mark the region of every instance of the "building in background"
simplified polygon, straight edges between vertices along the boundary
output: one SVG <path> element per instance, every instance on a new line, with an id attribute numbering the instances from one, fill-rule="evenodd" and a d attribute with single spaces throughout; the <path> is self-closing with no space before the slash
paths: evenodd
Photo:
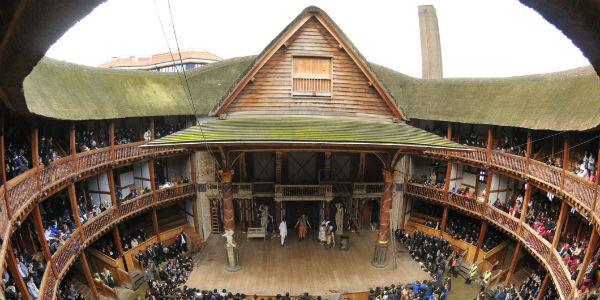
<path id="1" fill-rule="evenodd" d="M 138 57 L 134 56 L 118 58 L 116 57 L 100 65 L 99 67 L 117 69 L 131 69 L 146 70 L 162 72 L 176 72 L 177 66 L 183 66 L 184 70 L 189 70 L 222 60 L 220 57 L 207 51 L 191 50 L 185 50 L 180 52 L 181 56 L 177 52 L 156 54 L 148 57 Z"/>

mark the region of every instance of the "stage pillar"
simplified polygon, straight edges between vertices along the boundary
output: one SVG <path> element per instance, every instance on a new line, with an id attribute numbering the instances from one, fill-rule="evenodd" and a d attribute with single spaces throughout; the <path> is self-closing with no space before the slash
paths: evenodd
<path id="1" fill-rule="evenodd" d="M 381 268 L 385 267 L 387 265 L 386 258 L 389 241 L 390 231 L 390 212 L 392 204 L 393 186 L 393 172 L 388 170 L 383 170 L 384 184 L 384 188 L 380 208 L 380 218 L 378 238 L 375 247 L 373 259 L 371 263 L 374 267 Z"/>
<path id="2" fill-rule="evenodd" d="M 233 237 L 235 231 L 233 199 L 232 180 L 235 170 L 227 169 L 219 172 L 222 181 L 221 185 L 223 198 L 223 211 L 225 235 L 229 233 L 232 235 L 232 241 L 226 243 L 227 259 L 227 265 L 226 270 L 230 272 L 240 271 L 239 260 L 239 251 Z"/>

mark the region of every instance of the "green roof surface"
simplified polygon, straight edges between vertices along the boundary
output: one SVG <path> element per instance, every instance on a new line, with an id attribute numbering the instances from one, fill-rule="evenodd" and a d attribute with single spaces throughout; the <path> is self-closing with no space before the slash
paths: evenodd
<path id="1" fill-rule="evenodd" d="M 361 144 L 368 145 L 379 145 L 411 147 L 438 147 L 458 149 L 465 149 L 463 146 L 435 135 L 401 122 L 397 123 L 383 120 L 366 120 L 351 118 L 344 118 L 280 116 L 259 116 L 255 117 L 241 117 L 226 119 L 213 119 L 204 124 L 192 127 L 148 143 L 149 146 L 175 145 L 214 144 L 235 142 L 254 143 L 317 143 L 351 145 Z"/>

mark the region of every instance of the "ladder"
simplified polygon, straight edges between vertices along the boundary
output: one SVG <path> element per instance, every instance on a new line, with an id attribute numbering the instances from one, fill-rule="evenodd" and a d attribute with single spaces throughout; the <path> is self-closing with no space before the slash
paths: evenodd
<path id="1" fill-rule="evenodd" d="M 223 229 L 222 225 L 221 216 L 220 202 L 218 198 L 211 198 L 210 201 L 211 225 L 212 233 L 217 234 L 222 233 Z"/>

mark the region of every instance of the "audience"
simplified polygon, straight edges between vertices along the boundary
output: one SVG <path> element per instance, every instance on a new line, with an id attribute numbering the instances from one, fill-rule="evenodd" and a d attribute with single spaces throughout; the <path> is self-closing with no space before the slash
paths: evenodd
<path id="1" fill-rule="evenodd" d="M 537 233 L 548 241 L 552 242 L 558 219 L 560 213 L 561 201 L 556 200 L 554 195 L 550 193 L 544 194 L 537 191 L 534 191 L 529 203 L 527 210 L 527 214 L 524 221 L 531 226 Z"/>
<path id="2" fill-rule="evenodd" d="M 73 220 L 71 208 L 69 206 L 68 196 L 64 193 L 60 193 L 45 201 L 40 203 L 40 205 L 44 227 L 45 228 L 44 235 L 45 238 L 48 243 L 51 253 L 54 254 L 65 242 L 76 228 L 75 224 Z"/>
<path id="3" fill-rule="evenodd" d="M 68 279 L 64 279 L 61 283 L 59 287 L 59 289 L 60 299 L 73 300 L 85 300 L 85 299 L 80 292 L 75 287 L 73 283 Z"/>
<path id="4" fill-rule="evenodd" d="M 155 128 L 155 135 L 157 139 L 174 133 L 184 128 L 180 123 L 174 124 L 176 123 L 169 123 L 165 124 L 157 124 Z"/>
<path id="5" fill-rule="evenodd" d="M 129 127 L 127 128 L 116 128 L 115 131 L 115 144 L 119 145 L 131 143 L 137 141 L 138 137 L 133 128 Z"/>
<path id="6" fill-rule="evenodd" d="M 5 159 L 7 179 L 13 178 L 27 171 L 31 167 L 30 162 L 26 157 L 30 157 L 30 147 L 24 144 L 16 145 L 9 141 L 6 151 Z"/>
<path id="7" fill-rule="evenodd" d="M 449 214 L 446 227 L 446 232 L 456 239 L 459 239 L 471 244 L 476 245 L 478 238 L 481 225 L 481 222 L 463 215 L 459 215 Z"/>
<path id="8" fill-rule="evenodd" d="M 93 150 L 104 147 L 108 147 L 108 140 L 105 133 L 102 132 L 97 135 L 93 131 L 84 130 L 80 131 L 77 131 L 76 141 L 77 145 L 77 152 L 83 152 Z"/>
<path id="9" fill-rule="evenodd" d="M 43 165 L 48 166 L 51 162 L 60 158 L 60 156 L 56 150 L 55 151 L 53 139 L 52 137 L 48 138 L 42 136 L 40 140 L 39 147 L 39 156 L 41 161 Z"/>
<path id="10" fill-rule="evenodd" d="M 46 265 L 40 258 L 30 256 L 25 253 L 16 252 L 15 255 L 16 259 L 17 269 L 25 284 L 28 292 L 32 299 L 39 299 L 39 288 L 41 284 Z M 5 269 L 2 283 L 4 283 L 6 299 L 13 300 L 22 299 L 22 296 L 16 287 L 15 281 Z"/>

